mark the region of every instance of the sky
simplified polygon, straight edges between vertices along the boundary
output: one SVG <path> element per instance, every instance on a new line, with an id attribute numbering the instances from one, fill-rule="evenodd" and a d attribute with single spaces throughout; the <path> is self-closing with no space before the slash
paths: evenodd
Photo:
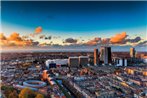
<path id="1" fill-rule="evenodd" d="M 122 47 L 122 50 L 129 50 L 129 47 L 136 47 L 139 51 L 141 46 L 142 51 L 146 50 L 147 42 L 147 2 L 143 2 L 135 1 L 131 2 L 127 1 L 126 2 L 118 1 L 120 2 L 112 1 L 106 2 L 99 1 L 95 2 L 71 1 L 70 2 L 64 1 L 60 2 L 42 1 L 44 2 L 38 1 L 16 1 L 18 2 L 10 1 L 1 1 L 1 30 L 0 39 L 2 40 L 0 44 L 2 48 L 11 47 L 19 47 L 23 48 L 27 47 L 34 48 L 39 48 L 39 49 L 43 48 L 47 49 L 56 48 L 69 48 L 82 49 L 82 47 L 86 47 L 88 49 L 93 49 L 93 47 L 98 47 L 101 45 L 108 45 L 113 46 L 116 51 L 120 49 L 117 47 Z"/>

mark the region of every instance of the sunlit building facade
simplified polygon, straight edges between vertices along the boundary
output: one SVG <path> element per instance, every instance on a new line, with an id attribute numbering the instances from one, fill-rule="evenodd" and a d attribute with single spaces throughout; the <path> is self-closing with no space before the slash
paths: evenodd
<path id="1" fill-rule="evenodd" d="M 135 54 L 136 54 L 135 48 L 131 47 L 133 48 L 130 48 L 130 56 L 131 58 L 135 58 Z"/>
<path id="2" fill-rule="evenodd" d="M 100 59 L 104 64 L 108 64 L 112 62 L 111 53 L 111 47 L 101 47 L 100 50 Z"/>
<path id="3" fill-rule="evenodd" d="M 99 63 L 99 58 L 98 53 L 98 49 L 95 48 L 94 51 L 94 65 L 98 65 Z"/>

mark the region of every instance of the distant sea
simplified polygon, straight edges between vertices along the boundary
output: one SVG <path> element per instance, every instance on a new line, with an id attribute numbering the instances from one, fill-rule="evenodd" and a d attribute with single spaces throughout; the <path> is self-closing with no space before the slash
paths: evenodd
<path id="1" fill-rule="evenodd" d="M 93 49 L 88 49 L 90 48 L 86 49 L 87 48 L 83 49 L 13 49 L 7 50 L 9 49 L 5 50 L 1 50 L 0 52 L 3 53 L 9 53 L 16 52 L 14 53 L 19 52 L 21 53 L 24 52 L 22 53 L 27 52 L 92 52 L 95 50 Z M 111 51 L 114 52 L 128 52 L 130 51 L 129 47 L 128 49 L 120 49 L 122 48 L 115 50 L 117 49 L 113 49 L 112 47 Z M 137 49 L 135 48 L 137 52 L 147 52 L 147 49 Z"/>

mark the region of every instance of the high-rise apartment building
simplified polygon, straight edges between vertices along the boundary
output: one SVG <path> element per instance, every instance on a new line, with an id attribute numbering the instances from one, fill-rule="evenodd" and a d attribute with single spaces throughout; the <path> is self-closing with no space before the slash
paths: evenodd
<path id="1" fill-rule="evenodd" d="M 99 58 L 98 53 L 98 49 L 95 48 L 94 51 L 94 65 L 98 65 L 99 63 Z"/>
<path id="2" fill-rule="evenodd" d="M 104 61 L 104 64 L 108 64 L 112 62 L 111 53 L 111 47 L 108 47 L 104 46 L 103 48 L 103 45 L 100 49 L 100 59 L 103 63 Z"/>
<path id="3" fill-rule="evenodd" d="M 130 56 L 131 58 L 135 58 L 135 52 L 136 54 L 135 48 L 131 47 L 130 50 Z"/>

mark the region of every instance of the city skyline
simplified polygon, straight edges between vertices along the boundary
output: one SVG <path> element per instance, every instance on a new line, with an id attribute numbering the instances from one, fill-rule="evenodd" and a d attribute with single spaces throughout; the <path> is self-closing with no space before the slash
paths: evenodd
<path id="1" fill-rule="evenodd" d="M 121 51 L 129 51 L 129 47 L 136 47 L 136 50 L 142 51 L 146 51 L 146 47 L 147 43 L 146 34 L 147 21 L 146 16 L 147 6 L 146 8 L 147 3 L 145 2 L 86 2 L 48 2 L 50 1 L 38 2 L 40 1 L 35 2 L 31 1 L 27 2 L 6 2 L 2 1 L 1 6 L 1 32 L 0 36 L 2 49 L 7 49 L 8 46 L 10 50 L 12 46 L 16 46 L 23 49 L 27 48 L 34 49 L 34 48 L 39 49 L 83 49 L 83 47 L 88 49 L 92 49 L 100 46 L 106 44 L 113 47 L 112 50 L 119 51 L 121 46 Z"/>
<path id="2" fill-rule="evenodd" d="M 6 1 L 2 0 L 0 7 L 1 12 L 0 43 L 0 58 L 1 66 L 0 70 L 1 78 L 0 84 L 1 89 L 0 92 L 0 98 L 147 98 L 147 25 L 147 2 L 143 1 L 104 1 L 69 1 L 71 2 L 63 1 L 12 1 Z"/>

